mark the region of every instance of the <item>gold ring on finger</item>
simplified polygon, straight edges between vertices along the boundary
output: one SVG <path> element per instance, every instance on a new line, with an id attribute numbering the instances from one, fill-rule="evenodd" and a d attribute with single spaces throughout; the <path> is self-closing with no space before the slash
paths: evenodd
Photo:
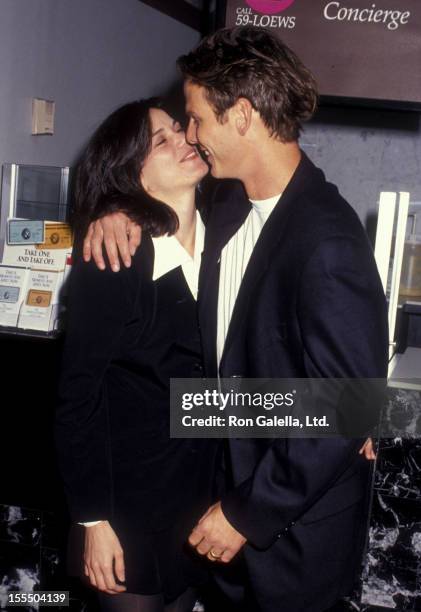
<path id="1" fill-rule="evenodd" d="M 210 549 L 209 553 L 212 558 L 216 559 L 220 559 L 222 555 L 223 554 L 218 555 L 216 554 L 211 550 Z"/>

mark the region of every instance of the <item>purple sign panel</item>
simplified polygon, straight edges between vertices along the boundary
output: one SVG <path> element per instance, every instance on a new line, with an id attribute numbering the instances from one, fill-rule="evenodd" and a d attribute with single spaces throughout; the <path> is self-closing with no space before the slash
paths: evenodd
<path id="1" fill-rule="evenodd" d="M 421 104 L 421 1 L 415 0 L 226 0 L 226 26 L 251 25 L 272 30 L 295 51 L 317 77 L 321 95 L 385 101 L 389 102 Z"/>

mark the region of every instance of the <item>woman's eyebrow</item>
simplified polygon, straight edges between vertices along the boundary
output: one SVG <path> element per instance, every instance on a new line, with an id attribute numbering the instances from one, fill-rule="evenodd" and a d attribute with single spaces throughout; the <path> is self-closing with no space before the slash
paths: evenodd
<path id="1" fill-rule="evenodd" d="M 156 136 L 158 134 L 163 131 L 164 131 L 164 128 L 159 128 L 159 129 L 152 133 L 152 137 Z M 174 127 L 178 125 L 181 125 L 180 122 L 174 119 L 172 123 L 172 127 Z"/>

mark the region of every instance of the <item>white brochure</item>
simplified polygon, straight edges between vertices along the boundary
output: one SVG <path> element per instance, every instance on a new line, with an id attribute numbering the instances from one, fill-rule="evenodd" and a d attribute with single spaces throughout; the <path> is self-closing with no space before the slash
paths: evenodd
<path id="1" fill-rule="evenodd" d="M 0 326 L 16 326 L 17 324 L 20 309 L 25 296 L 25 291 L 30 269 L 24 267 L 6 266 L 0 264 Z"/>
<path id="2" fill-rule="evenodd" d="M 59 295 L 60 289 L 63 279 L 63 272 L 40 270 L 31 270 L 28 281 L 24 303 L 21 308 L 18 324 L 18 328 L 36 330 L 48 332 L 55 329 L 59 308 Z"/>

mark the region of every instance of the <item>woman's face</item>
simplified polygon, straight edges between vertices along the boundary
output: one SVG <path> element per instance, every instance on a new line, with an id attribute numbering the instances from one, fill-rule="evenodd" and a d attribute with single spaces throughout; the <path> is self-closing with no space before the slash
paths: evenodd
<path id="1" fill-rule="evenodd" d="M 186 142 L 185 133 L 179 124 L 165 112 L 159 109 L 150 109 L 150 117 L 152 132 L 152 143 L 151 150 L 144 163 L 140 175 L 140 179 L 144 189 L 152 196 L 161 200 L 171 202 L 171 197 L 178 193 L 193 189 L 208 172 L 208 167 L 194 148 Z"/>

